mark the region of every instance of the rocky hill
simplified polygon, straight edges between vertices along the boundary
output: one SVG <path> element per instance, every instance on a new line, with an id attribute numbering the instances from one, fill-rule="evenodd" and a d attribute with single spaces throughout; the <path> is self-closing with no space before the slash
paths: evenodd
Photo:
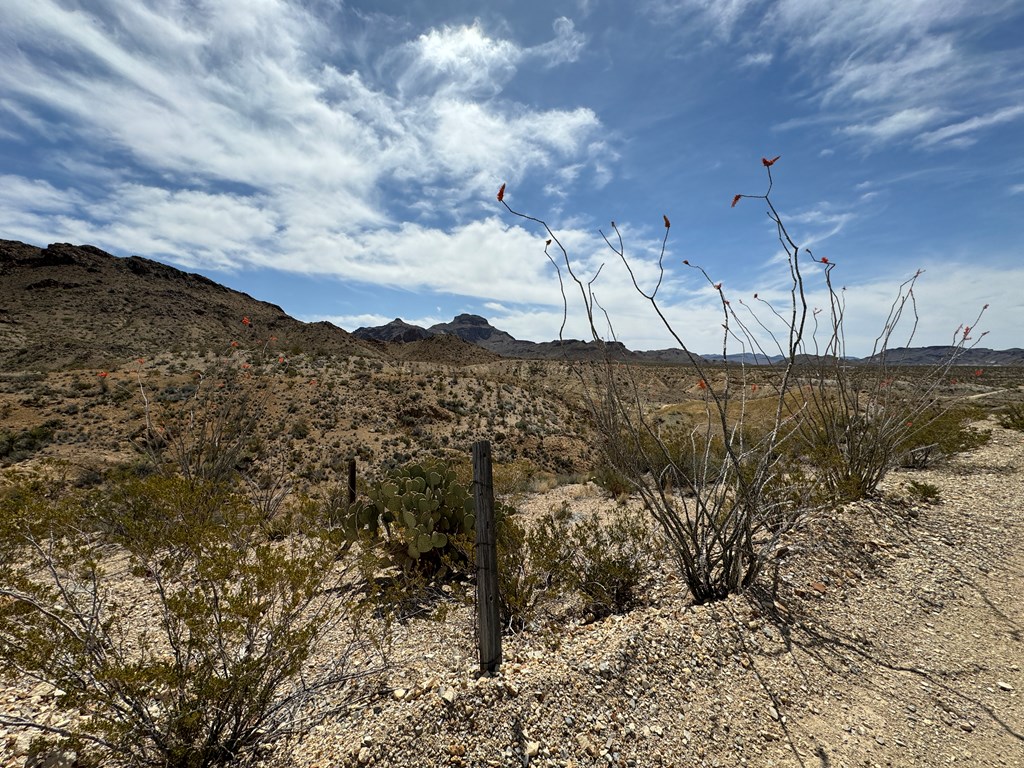
<path id="1" fill-rule="evenodd" d="M 385 342 L 408 343 L 419 341 L 428 338 L 433 335 L 430 330 L 404 322 L 400 318 L 396 319 L 382 326 L 358 328 L 351 333 L 354 337 L 365 340 Z"/>
<path id="2" fill-rule="evenodd" d="M 280 307 L 253 298 L 197 275 L 140 257 L 119 258 L 89 245 L 54 244 L 41 248 L 14 241 L 0 240 L 0 346 L 4 351 L 0 370 L 57 369 L 105 366 L 128 359 L 168 351 L 224 351 L 235 340 L 274 342 L 279 349 L 328 354 L 380 357 L 382 353 L 330 323 L 303 323 L 288 316 Z"/>
<path id="3" fill-rule="evenodd" d="M 976 347 L 964 350 L 957 358 L 957 364 L 967 366 L 1016 366 L 1024 364 L 1024 349 L 1014 348 L 1003 350 L 995 350 L 988 348 Z M 916 348 L 899 348 L 891 349 L 886 352 L 886 359 L 890 364 L 913 365 L 940 365 L 949 359 L 954 350 L 951 346 L 928 346 Z M 876 361 L 879 356 L 864 358 L 864 362 Z"/>
<path id="4" fill-rule="evenodd" d="M 497 328 L 482 316 L 464 313 L 456 316 L 451 322 L 436 324 L 426 329 L 397 319 L 382 326 L 355 329 L 353 336 L 366 340 L 397 342 L 415 342 L 430 336 L 443 335 L 453 336 L 506 358 L 545 360 L 582 360 L 599 359 L 609 351 L 613 356 L 636 361 L 676 362 L 681 353 L 677 350 L 667 350 L 649 353 L 633 353 L 620 343 L 614 342 L 601 346 L 596 343 L 573 339 L 538 342 L 517 339 L 507 332 Z"/>

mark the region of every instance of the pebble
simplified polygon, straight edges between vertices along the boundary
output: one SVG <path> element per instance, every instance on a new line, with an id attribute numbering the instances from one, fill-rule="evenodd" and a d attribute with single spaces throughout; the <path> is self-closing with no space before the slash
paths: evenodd
<path id="1" fill-rule="evenodd" d="M 449 686 L 445 686 L 440 689 L 439 694 L 440 697 L 446 704 L 451 705 L 455 703 L 458 694 L 455 689 Z"/>

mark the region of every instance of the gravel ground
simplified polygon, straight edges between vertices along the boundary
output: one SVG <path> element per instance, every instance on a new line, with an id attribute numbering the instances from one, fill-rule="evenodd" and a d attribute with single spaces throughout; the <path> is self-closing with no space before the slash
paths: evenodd
<path id="1" fill-rule="evenodd" d="M 693 606 L 671 572 L 661 573 L 645 595 L 645 605 L 626 614 L 588 623 L 569 610 L 553 625 L 505 637 L 502 671 L 493 677 L 477 675 L 472 606 L 459 586 L 448 595 L 444 620 L 416 618 L 394 625 L 391 670 L 371 688 L 373 695 L 282 746 L 269 761 L 274 766 L 700 766 L 1024 766 L 1024 451 L 1023 435 L 986 424 L 993 432 L 990 444 L 930 471 L 892 472 L 884 487 L 893 496 L 911 480 L 932 483 L 941 489 L 937 505 L 856 504 L 794 538 L 778 568 L 776 594 L 760 591 L 708 606 Z M 590 485 L 564 487 L 524 501 L 523 507 L 542 510 L 566 501 L 576 512 L 607 504 Z M 49 692 L 39 687 L 0 691 L 0 705 L 23 711 L 46 709 Z M 0 732 L 1 765 L 21 766 L 24 738 Z"/>

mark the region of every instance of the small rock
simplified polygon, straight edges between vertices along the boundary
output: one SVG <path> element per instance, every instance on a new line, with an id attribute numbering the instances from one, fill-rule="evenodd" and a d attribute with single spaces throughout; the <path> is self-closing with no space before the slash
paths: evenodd
<path id="1" fill-rule="evenodd" d="M 971 732 L 974 730 L 974 726 L 971 722 L 964 720 L 966 721 L 960 721 L 958 725 L 959 725 L 960 729 L 966 732 Z"/>
<path id="2" fill-rule="evenodd" d="M 596 757 L 599 751 L 597 747 L 587 735 L 583 733 L 580 733 L 576 735 L 575 739 L 580 748 L 584 750 L 589 755 L 592 757 Z"/>
<path id="3" fill-rule="evenodd" d="M 455 689 L 449 686 L 445 686 L 440 689 L 439 694 L 440 697 L 446 704 L 451 705 L 455 703 L 457 696 Z"/>
<path id="4" fill-rule="evenodd" d="M 1004 691 L 1012 691 L 1013 689 L 1010 684 L 1003 681 L 997 681 L 997 687 Z"/>
<path id="5" fill-rule="evenodd" d="M 769 705 L 768 709 L 770 716 L 775 720 L 780 720 L 780 715 L 778 711 L 774 705 Z"/>
<path id="6" fill-rule="evenodd" d="M 396 700 L 401 700 L 405 698 L 407 693 L 407 690 L 403 688 L 397 688 L 392 691 L 392 698 Z"/>
<path id="7" fill-rule="evenodd" d="M 535 741 L 528 741 L 526 745 L 525 754 L 529 757 L 533 757 L 537 756 L 540 750 L 540 743 Z"/>
<path id="8" fill-rule="evenodd" d="M 360 750 L 358 754 L 357 760 L 360 765 L 365 765 L 369 764 L 372 758 L 372 753 L 369 747 L 364 746 Z"/>
<path id="9" fill-rule="evenodd" d="M 25 763 L 26 768 L 72 768 L 77 764 L 78 756 L 76 752 L 56 749 L 51 751 L 43 751 L 29 758 Z"/>

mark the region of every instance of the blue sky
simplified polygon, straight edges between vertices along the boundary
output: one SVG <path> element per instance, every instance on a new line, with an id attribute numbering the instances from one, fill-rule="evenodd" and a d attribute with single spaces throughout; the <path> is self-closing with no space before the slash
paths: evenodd
<path id="1" fill-rule="evenodd" d="M 519 0 L 515 2 L 284 0 L 4 0 L 0 5 L 0 237 L 43 245 L 53 242 L 91 243 L 119 255 L 138 254 L 206 275 L 306 320 L 329 319 L 348 330 L 401 317 L 425 326 L 463 312 L 479 313 L 520 339 L 554 339 L 563 317 L 558 283 L 543 251 L 543 233 L 512 217 L 494 199 L 503 181 L 512 207 L 548 219 L 584 275 L 608 262 L 594 288 L 622 340 L 636 349 L 672 345 L 597 232 L 615 220 L 642 282 L 652 285 L 664 213 L 673 220 L 661 296 L 667 314 L 691 349 L 709 352 L 722 347 L 717 292 L 680 261 L 702 264 L 730 299 L 784 298 L 786 269 L 761 200 L 729 207 L 734 193 L 762 194 L 766 179 L 761 157 L 778 155 L 773 198 L 796 240 L 837 265 L 832 277 L 846 288 L 848 353 L 866 355 L 899 283 L 920 268 L 918 345 L 945 343 L 986 304 L 984 347 L 1024 346 L 1024 3 L 945 0 L 634 0 Z M 567 336 L 585 336 L 580 306 L 570 303 Z M 818 269 L 810 269 L 812 302 L 822 304 Z"/>

